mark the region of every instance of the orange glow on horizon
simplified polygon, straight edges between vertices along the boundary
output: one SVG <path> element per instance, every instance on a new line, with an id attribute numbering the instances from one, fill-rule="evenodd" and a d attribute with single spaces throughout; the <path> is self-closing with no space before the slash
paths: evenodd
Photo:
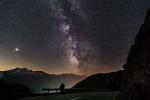
<path id="1" fill-rule="evenodd" d="M 57 67 L 53 66 L 55 67 L 51 66 L 39 66 L 34 63 L 30 62 L 31 63 L 27 62 L 23 62 L 23 61 L 21 62 L 20 60 L 20 62 L 15 59 L 7 59 L 7 60 L 3 58 L 4 59 L 0 58 L 0 71 L 4 71 L 16 68 L 26 68 L 30 70 L 37 71 L 43 71 L 50 74 L 65 74 L 70 73 L 80 75 L 89 75 L 99 73 L 106 73 L 114 71 L 120 70 L 122 69 L 119 69 L 121 67 L 117 67 L 119 68 L 117 69 L 115 66 L 113 70 L 113 66 L 109 67 L 105 66 L 101 67 L 97 67 L 98 65 L 88 67 L 84 68 L 86 67 L 80 67 L 69 65 L 71 66 L 66 67 L 66 66 Z"/>

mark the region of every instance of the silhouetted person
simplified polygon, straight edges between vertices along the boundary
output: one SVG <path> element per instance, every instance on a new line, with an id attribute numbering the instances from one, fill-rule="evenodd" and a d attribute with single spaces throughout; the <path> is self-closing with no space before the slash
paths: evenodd
<path id="1" fill-rule="evenodd" d="M 60 93 L 64 93 L 65 86 L 63 82 L 60 86 Z"/>

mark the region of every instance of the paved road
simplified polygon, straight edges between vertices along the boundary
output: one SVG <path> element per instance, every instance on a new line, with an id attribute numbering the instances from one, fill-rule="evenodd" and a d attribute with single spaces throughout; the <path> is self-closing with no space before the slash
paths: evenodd
<path id="1" fill-rule="evenodd" d="M 92 93 L 73 93 L 61 95 L 54 95 L 48 96 L 34 97 L 29 98 L 25 99 L 21 99 L 24 100 L 114 100 L 115 96 L 120 92 L 92 92 L 94 93 L 90 92 Z"/>

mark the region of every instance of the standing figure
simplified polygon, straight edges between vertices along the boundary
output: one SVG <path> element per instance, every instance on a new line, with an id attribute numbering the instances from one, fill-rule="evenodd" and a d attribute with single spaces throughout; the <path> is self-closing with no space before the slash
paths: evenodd
<path id="1" fill-rule="evenodd" d="M 64 83 L 61 83 L 60 88 L 60 93 L 64 93 L 65 86 Z"/>

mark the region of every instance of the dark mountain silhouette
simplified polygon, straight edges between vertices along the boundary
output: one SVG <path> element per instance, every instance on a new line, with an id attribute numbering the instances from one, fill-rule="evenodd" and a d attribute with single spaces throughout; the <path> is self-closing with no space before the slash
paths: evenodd
<path id="1" fill-rule="evenodd" d="M 77 75 L 71 74 L 62 74 L 58 75 L 52 74 L 48 74 L 44 72 L 40 71 L 35 71 L 29 70 L 25 68 L 16 68 L 14 69 L 2 72 L 0 72 L 1 74 L 1 80 L 3 80 L 5 82 L 15 84 L 20 84 L 28 87 L 35 93 L 40 93 L 42 92 L 42 88 L 59 88 L 60 84 L 63 83 L 66 85 L 66 88 L 71 87 L 86 77 L 84 76 Z"/>
<path id="2" fill-rule="evenodd" d="M 14 100 L 18 98 L 28 97 L 33 95 L 33 94 L 30 89 L 22 85 L 14 85 L 3 82 L 5 81 L 0 80 L 0 98 L 4 100 Z"/>
<path id="3" fill-rule="evenodd" d="M 99 89 L 114 90 L 120 90 L 121 86 L 121 81 L 122 71 L 117 71 L 119 72 L 114 72 L 102 74 L 100 73 L 101 74 L 97 74 L 90 76 L 82 81 L 78 83 L 74 86 L 72 87 L 75 88 L 86 88 L 84 89 L 92 88 Z"/>
<path id="4" fill-rule="evenodd" d="M 124 65 L 123 80 L 122 87 L 122 91 L 120 95 L 119 95 L 117 100 L 150 100 L 150 94 L 149 96 L 150 90 L 150 8 L 145 18 L 145 20 L 143 24 L 141 26 L 135 39 L 134 45 L 131 47 L 130 51 L 126 64 Z"/>

